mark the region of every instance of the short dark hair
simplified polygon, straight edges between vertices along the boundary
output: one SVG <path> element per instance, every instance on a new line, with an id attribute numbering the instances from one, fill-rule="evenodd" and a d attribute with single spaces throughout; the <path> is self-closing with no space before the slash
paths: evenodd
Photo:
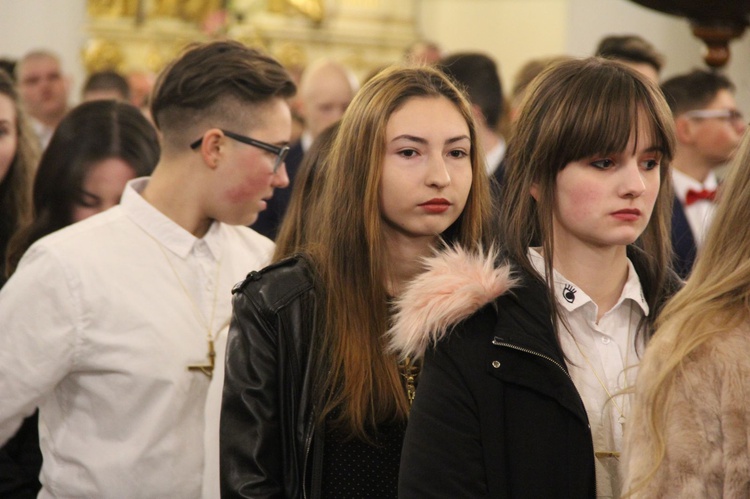
<path id="1" fill-rule="evenodd" d="M 118 72 L 111 70 L 105 70 L 92 73 L 88 77 L 83 87 L 82 91 L 83 95 L 90 91 L 113 90 L 119 92 L 126 101 L 130 99 L 130 89 L 127 80 Z"/>
<path id="2" fill-rule="evenodd" d="M 596 50 L 595 55 L 603 58 L 629 62 L 634 63 L 644 63 L 651 66 L 659 73 L 664 63 L 664 56 L 656 50 L 653 45 L 638 35 L 620 35 L 618 36 L 607 36 L 601 40 Z"/>
<path id="3" fill-rule="evenodd" d="M 489 127 L 496 128 L 502 116 L 503 110 L 503 98 L 502 87 L 497 66 L 494 60 L 485 54 L 465 52 L 453 54 L 442 59 L 437 67 L 452 79 L 466 93 L 471 103 L 476 105 L 480 108 Z"/>
<path id="4" fill-rule="evenodd" d="M 734 93 L 736 86 L 724 75 L 715 71 L 696 69 L 688 73 L 675 76 L 667 80 L 660 86 L 674 116 L 691 110 L 703 108 L 712 101 L 720 90 L 727 90 Z"/>
<path id="5" fill-rule="evenodd" d="M 154 121 L 169 143 L 169 134 L 183 134 L 197 124 L 207 121 L 214 122 L 213 126 L 230 126 L 238 121 L 246 122 L 250 117 L 238 104 L 261 104 L 278 97 L 287 98 L 294 95 L 296 87 L 287 70 L 276 60 L 270 56 L 235 41 L 217 41 L 192 46 L 163 70 L 157 79 L 152 96 L 151 111 Z"/>

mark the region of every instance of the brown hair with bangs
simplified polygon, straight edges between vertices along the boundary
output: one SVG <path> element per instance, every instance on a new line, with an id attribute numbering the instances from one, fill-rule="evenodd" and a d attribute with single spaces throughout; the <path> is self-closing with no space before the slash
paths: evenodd
<path id="1" fill-rule="evenodd" d="M 441 235 L 445 243 L 459 243 L 468 248 L 475 248 L 488 241 L 491 208 L 488 180 L 478 148 L 476 131 L 469 104 L 459 90 L 440 72 L 429 67 L 407 68 L 393 67 L 380 72 L 359 91 L 345 113 L 325 167 L 324 182 L 316 229 L 308 235 L 308 251 L 318 272 L 326 303 L 318 331 L 324 332 L 317 340 L 316 372 L 322 377 L 316 387 L 320 421 L 335 413 L 334 424 L 350 434 L 367 440 L 368 429 L 384 421 L 405 420 L 409 406 L 400 375 L 397 356 L 386 351 L 384 334 L 388 328 L 389 314 L 386 286 L 390 268 L 383 234 L 379 192 L 386 144 L 386 127 L 390 116 L 412 98 L 446 98 L 453 103 L 467 123 L 470 133 L 472 182 L 466 206 L 456 222 Z"/>
<path id="2" fill-rule="evenodd" d="M 560 62 L 546 69 L 532 84 L 523 102 L 514 134 L 509 142 L 509 158 L 501 210 L 501 238 L 510 256 L 532 275 L 536 273 L 527 255 L 529 246 L 539 246 L 543 249 L 550 303 L 555 304 L 552 294 L 552 259 L 553 255 L 552 216 L 555 203 L 556 180 L 558 172 L 571 162 L 598 155 L 624 151 L 631 137 L 638 137 L 639 126 L 647 126 L 654 146 L 661 149 L 660 186 L 653 213 L 648 225 L 634 245 L 642 249 L 646 275 L 641 277 L 647 302 L 652 312 L 645 320 L 648 326 L 645 333 L 650 336 L 659 306 L 663 301 L 671 261 L 670 230 L 672 196 L 668 170 L 675 144 L 673 122 L 669 108 L 658 87 L 635 71 L 620 63 L 597 58 Z M 552 324 L 557 324 L 558 312 L 552 306 Z M 538 191 L 538 201 L 531 196 L 532 184 Z"/>

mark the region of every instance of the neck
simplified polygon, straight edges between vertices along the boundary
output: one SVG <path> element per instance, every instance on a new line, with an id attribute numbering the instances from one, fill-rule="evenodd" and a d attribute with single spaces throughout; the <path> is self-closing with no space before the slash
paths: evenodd
<path id="1" fill-rule="evenodd" d="M 710 164 L 705 161 L 703 161 L 700 155 L 690 151 L 678 150 L 672 162 L 673 167 L 697 181 L 703 183 L 716 165 Z"/>
<path id="2" fill-rule="evenodd" d="M 555 242 L 553 267 L 582 290 L 596 303 L 598 311 L 597 321 L 617 303 L 628 277 L 626 246 L 615 246 L 606 248 L 576 247 L 574 251 L 563 243 Z"/>
<path id="3" fill-rule="evenodd" d="M 387 273 L 385 286 L 389 295 L 395 297 L 400 295 L 405 285 L 424 270 L 421 259 L 430 255 L 437 239 L 435 236 L 415 238 L 398 233 L 386 233 Z"/>
<path id="4" fill-rule="evenodd" d="M 54 115 L 50 115 L 41 117 L 35 117 L 35 119 L 43 125 L 48 128 L 56 128 L 61 121 L 67 113 L 68 109 L 67 108 L 62 110 L 62 112 Z"/>
<path id="5" fill-rule="evenodd" d="M 143 198 L 162 213 L 183 228 L 198 238 L 202 238 L 207 232 L 211 224 L 212 220 L 203 214 L 200 208 L 200 189 L 196 188 L 197 182 L 185 169 L 190 168 L 189 164 L 180 165 L 176 168 L 172 165 L 160 163 L 156 168 L 142 194 Z"/>

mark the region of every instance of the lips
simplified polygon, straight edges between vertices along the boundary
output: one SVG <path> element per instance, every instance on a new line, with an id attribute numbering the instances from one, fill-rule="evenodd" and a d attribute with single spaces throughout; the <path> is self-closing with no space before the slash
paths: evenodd
<path id="1" fill-rule="evenodd" d="M 449 209 L 452 203 L 447 200 L 443 198 L 434 198 L 430 200 L 420 204 L 418 206 L 431 213 L 440 213 L 444 212 Z"/>
<path id="2" fill-rule="evenodd" d="M 627 208 L 629 209 L 624 209 L 613 212 L 611 215 L 620 220 L 627 221 L 635 221 L 641 217 L 641 211 L 637 209 L 633 208 Z"/>

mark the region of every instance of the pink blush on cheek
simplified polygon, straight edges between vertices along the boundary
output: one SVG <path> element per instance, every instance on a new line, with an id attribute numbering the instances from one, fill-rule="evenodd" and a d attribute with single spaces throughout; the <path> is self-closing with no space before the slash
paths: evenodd
<path id="1" fill-rule="evenodd" d="M 225 196 L 231 203 L 239 203 L 247 201 L 251 197 L 256 196 L 263 193 L 269 189 L 269 178 L 260 177 L 246 179 L 243 183 L 234 186 L 225 191 Z"/>

